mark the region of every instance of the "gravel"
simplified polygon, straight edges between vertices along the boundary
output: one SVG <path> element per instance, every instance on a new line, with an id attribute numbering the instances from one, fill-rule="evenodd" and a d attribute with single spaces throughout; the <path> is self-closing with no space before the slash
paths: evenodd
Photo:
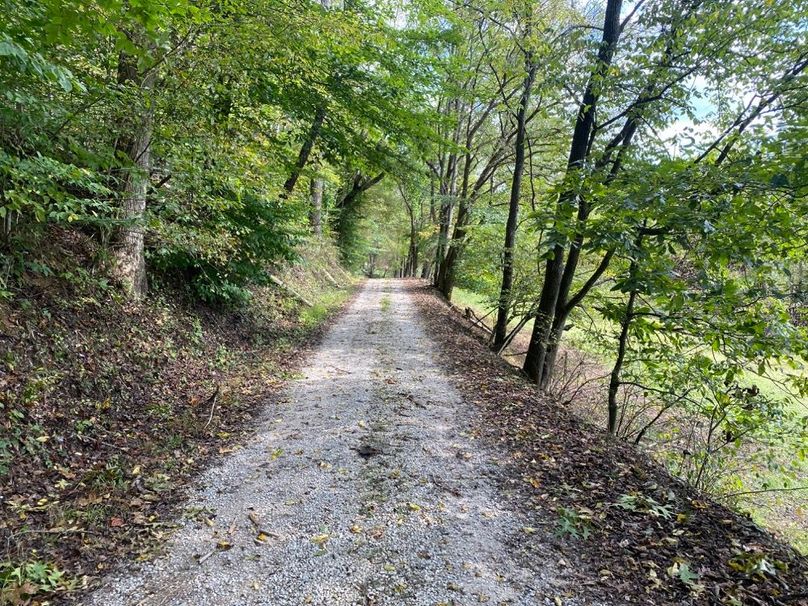
<path id="1" fill-rule="evenodd" d="M 162 558 L 107 578 L 103 586 L 87 599 L 86 605 L 353 605 L 580 604 L 588 601 L 569 597 L 570 589 L 554 562 L 562 556 L 548 547 L 544 557 L 527 559 L 511 546 L 524 537 L 522 514 L 507 508 L 492 479 L 498 472 L 496 457 L 470 434 L 466 421 L 472 413 L 435 362 L 437 349 L 422 327 L 410 298 L 397 281 L 370 280 L 341 319 L 332 327 L 297 381 L 292 382 L 282 401 L 268 405 L 253 439 L 202 475 L 188 502 L 186 518 L 167 544 Z"/>

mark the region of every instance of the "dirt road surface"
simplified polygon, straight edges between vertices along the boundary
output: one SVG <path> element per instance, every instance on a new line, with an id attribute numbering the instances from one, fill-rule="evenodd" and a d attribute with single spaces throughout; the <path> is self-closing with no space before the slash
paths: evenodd
<path id="1" fill-rule="evenodd" d="M 559 604 L 563 585 L 552 558 L 526 558 L 514 547 L 526 530 L 521 514 L 507 508 L 492 479 L 498 472 L 495 456 L 469 431 L 470 404 L 464 403 L 436 361 L 437 351 L 405 289 L 396 281 L 369 280 L 346 312 L 338 319 L 280 402 L 269 403 L 253 438 L 203 475 L 189 497 L 186 519 L 168 543 L 163 556 L 134 570 L 125 567 L 86 600 L 87 605 L 307 605 L 514 605 Z M 586 603 L 568 597 L 563 604 Z"/>

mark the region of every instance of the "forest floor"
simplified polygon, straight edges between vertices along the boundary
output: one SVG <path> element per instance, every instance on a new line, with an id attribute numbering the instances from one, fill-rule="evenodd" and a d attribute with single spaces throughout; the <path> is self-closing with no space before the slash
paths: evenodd
<path id="1" fill-rule="evenodd" d="M 255 432 L 255 419 L 294 376 L 334 314 L 355 293 L 354 280 L 340 268 L 336 250 L 325 242 L 305 242 L 297 264 L 276 268 L 284 287 L 256 287 L 249 301 L 234 307 L 204 305 L 172 285 L 171 276 L 160 275 L 146 301 L 132 305 L 105 281 L 91 242 L 79 233 L 53 230 L 39 253 L 39 264 L 50 269 L 48 273 L 29 271 L 14 281 L 13 298 L 0 301 L 0 606 L 33 606 L 74 599 L 122 562 L 148 560 L 171 533 L 179 516 L 195 514 L 182 508 L 190 482 L 213 463 L 242 445 Z"/>
<path id="2" fill-rule="evenodd" d="M 746 519 L 694 493 L 634 449 L 616 443 L 551 402 L 544 401 L 514 368 L 487 352 L 473 328 L 420 281 L 370 281 L 326 335 L 295 381 L 255 419 L 255 435 L 199 478 L 186 504 L 186 514 L 159 558 L 147 564 L 121 566 L 85 603 L 94 606 L 118 604 L 359 604 L 466 605 L 475 604 L 803 604 L 808 571 L 806 560 Z"/>
<path id="3" fill-rule="evenodd" d="M 477 425 L 487 443 L 495 443 L 507 453 L 501 464 L 509 470 L 504 476 L 519 486 L 519 507 L 531 511 L 537 536 L 579 556 L 576 563 L 587 578 L 583 585 L 599 585 L 599 594 L 619 597 L 619 603 L 670 604 L 808 604 L 808 561 L 793 548 L 755 525 L 750 518 L 711 500 L 672 475 L 637 448 L 611 438 L 577 414 L 573 408 L 540 395 L 517 368 L 487 350 L 487 333 L 470 322 L 458 308 L 450 306 L 427 287 L 413 287 L 423 318 L 437 337 L 444 355 L 440 358 L 461 393 L 478 411 Z"/>

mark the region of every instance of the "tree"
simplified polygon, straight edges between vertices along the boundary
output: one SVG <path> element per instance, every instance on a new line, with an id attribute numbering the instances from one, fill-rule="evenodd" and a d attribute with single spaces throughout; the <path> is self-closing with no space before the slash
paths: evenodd
<path id="1" fill-rule="evenodd" d="M 607 0 L 601 39 L 596 59 L 577 114 L 567 164 L 567 172 L 564 179 L 569 185 L 560 192 L 557 205 L 560 215 L 554 227 L 558 228 L 569 208 L 577 201 L 579 221 L 586 221 L 589 211 L 586 201 L 578 199 L 577 191 L 571 187 L 576 172 L 582 169 L 589 153 L 597 108 L 602 93 L 602 83 L 611 64 L 621 32 L 620 15 L 623 0 Z M 529 349 L 524 364 L 524 371 L 539 385 L 546 384 L 549 373 L 545 366 L 553 323 L 556 316 L 559 295 L 570 280 L 576 257 L 566 263 L 572 270 L 564 280 L 564 267 L 565 243 L 563 238 L 553 245 L 551 256 L 546 260 L 544 278 Z M 579 255 L 580 245 L 571 249 L 571 255 Z"/>
<path id="2" fill-rule="evenodd" d="M 503 250 L 503 270 L 498 310 L 493 339 L 493 348 L 498 351 L 506 340 L 511 291 L 513 284 L 513 251 L 515 244 L 518 214 L 521 198 L 521 189 L 525 164 L 525 155 L 528 109 L 538 66 L 531 48 L 532 22 L 532 15 L 527 15 L 524 26 L 525 62 L 525 75 L 516 118 L 516 130 L 514 162 L 507 223 L 505 227 L 505 242 Z"/>
<path id="3" fill-rule="evenodd" d="M 643 177 L 629 170 L 633 145 L 646 123 L 658 128 L 671 120 L 672 108 L 689 96 L 685 84 L 697 76 L 723 83 L 734 82 L 743 87 L 755 86 L 759 101 L 746 107 L 712 143 L 705 146 L 696 162 L 712 157 L 722 163 L 746 127 L 775 105 L 784 90 L 792 86 L 805 68 L 805 57 L 782 46 L 784 39 L 802 36 L 793 27 L 792 7 L 772 11 L 769 7 L 693 2 L 660 2 L 653 12 L 643 13 L 636 21 L 640 34 L 629 39 L 627 52 L 619 56 L 626 65 L 620 73 L 645 75 L 634 96 L 621 101 L 619 94 L 625 87 L 625 76 L 620 89 L 614 81 L 616 70 L 605 70 L 603 45 L 584 96 L 596 105 L 605 98 L 614 115 L 598 122 L 586 112 L 593 104 L 582 102 L 576 124 L 567 172 L 561 186 L 550 236 L 553 245 L 549 251 L 525 370 L 540 386 L 546 386 L 553 368 L 556 351 L 571 310 L 581 303 L 609 266 L 617 248 L 606 243 L 627 240 L 618 230 L 605 228 L 616 223 L 607 216 L 609 191 L 619 189 L 621 180 Z M 591 275 L 572 293 L 582 252 L 588 246 L 603 252 Z M 769 67 L 783 70 L 779 76 L 739 67 L 751 47 L 759 54 L 771 53 Z M 604 29 L 604 41 L 608 30 L 615 44 L 634 19 L 634 11 L 619 24 L 612 13 L 612 25 Z M 602 232 L 590 230 L 597 204 L 602 204 L 595 221 Z M 597 140 L 608 132 L 603 147 L 597 148 Z"/>

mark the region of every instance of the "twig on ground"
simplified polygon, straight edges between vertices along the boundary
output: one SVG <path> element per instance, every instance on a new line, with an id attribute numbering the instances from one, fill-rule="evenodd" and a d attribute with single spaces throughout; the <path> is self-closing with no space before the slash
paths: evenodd
<path id="1" fill-rule="evenodd" d="M 208 399 L 211 403 L 211 407 L 209 416 L 208 420 L 203 429 L 206 430 L 210 424 L 212 420 L 215 408 L 216 403 L 220 390 L 220 384 L 217 384 L 216 389 L 212 396 Z"/>

